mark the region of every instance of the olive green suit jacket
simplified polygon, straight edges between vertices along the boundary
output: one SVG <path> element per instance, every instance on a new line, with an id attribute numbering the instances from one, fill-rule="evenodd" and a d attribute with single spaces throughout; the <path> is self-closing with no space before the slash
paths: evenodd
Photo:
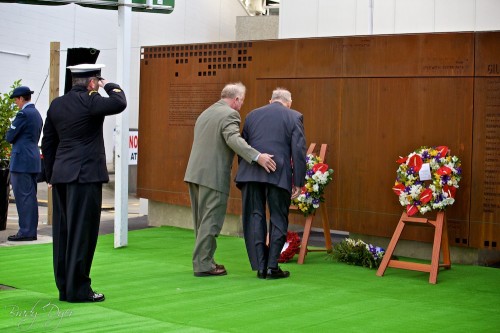
<path id="1" fill-rule="evenodd" d="M 240 126 L 241 118 L 239 113 L 228 105 L 225 101 L 221 99 L 217 102 L 201 113 L 196 122 L 194 130 L 194 138 L 185 176 L 184 181 L 208 187 L 223 193 L 229 194 L 231 170 L 235 152 L 246 161 L 250 163 L 258 156 L 259 152 L 247 144 L 240 134 Z"/>

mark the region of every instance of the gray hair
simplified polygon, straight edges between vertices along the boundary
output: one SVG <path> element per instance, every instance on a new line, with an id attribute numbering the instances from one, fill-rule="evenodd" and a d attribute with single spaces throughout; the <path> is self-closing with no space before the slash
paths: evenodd
<path id="1" fill-rule="evenodd" d="M 244 97 L 246 92 L 246 87 L 240 82 L 236 82 L 238 83 L 230 83 L 226 85 L 223 89 L 221 93 L 221 99 L 227 98 L 232 99 L 239 97 L 240 98 Z"/>
<path id="2" fill-rule="evenodd" d="M 75 77 L 77 78 L 72 78 L 72 85 L 75 86 L 79 85 L 82 86 L 87 86 L 92 79 L 95 79 L 92 77 Z"/>
<path id="3" fill-rule="evenodd" d="M 271 99 L 273 101 L 278 100 L 286 103 L 290 103 L 292 102 L 291 93 L 286 89 L 277 87 L 274 91 L 273 91 Z"/>

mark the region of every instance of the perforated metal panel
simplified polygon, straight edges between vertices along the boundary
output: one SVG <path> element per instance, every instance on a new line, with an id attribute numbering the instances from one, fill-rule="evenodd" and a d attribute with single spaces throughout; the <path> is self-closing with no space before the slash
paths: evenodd
<path id="1" fill-rule="evenodd" d="M 272 90 L 278 86 L 286 87 L 292 92 L 293 108 L 304 114 L 307 142 L 328 143 L 327 163 L 334 169 L 334 179 L 327 190 L 326 203 L 333 229 L 390 237 L 403 210 L 391 189 L 396 175 L 397 157 L 411 152 L 423 145 L 433 146 L 446 145 L 461 159 L 464 172 L 455 203 L 447 212 L 451 245 L 498 249 L 500 210 L 500 180 L 496 171 L 500 169 L 500 127 L 497 123 L 500 113 L 500 32 L 482 33 L 455 33 L 301 39 L 144 47 L 141 56 L 141 71 L 139 127 L 141 138 L 139 149 L 138 194 L 142 197 L 173 204 L 189 205 L 188 190 L 183 178 L 192 142 L 194 122 L 201 112 L 220 98 L 220 91 L 227 82 L 242 81 L 247 87 L 247 95 L 241 113 L 243 119 L 250 110 L 268 103 Z M 403 236 L 408 239 L 431 241 L 430 231 L 408 229 Z M 239 214 L 241 203 L 239 190 L 232 186 L 228 210 Z"/>

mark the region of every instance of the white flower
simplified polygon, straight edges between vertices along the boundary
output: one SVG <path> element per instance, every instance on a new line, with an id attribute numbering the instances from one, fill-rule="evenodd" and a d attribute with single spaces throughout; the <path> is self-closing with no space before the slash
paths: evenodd
<path id="1" fill-rule="evenodd" d="M 417 199 L 419 198 L 420 194 L 422 191 L 422 186 L 420 185 L 412 185 L 410 189 L 410 194 L 412 198 Z"/>
<path id="2" fill-rule="evenodd" d="M 439 169 L 439 163 L 434 159 L 432 159 L 429 163 L 432 171 L 435 171 Z"/>
<path id="3" fill-rule="evenodd" d="M 431 211 L 431 207 L 428 205 L 424 205 L 426 206 L 420 206 L 422 207 L 418 210 L 423 214 L 424 214 L 429 211 Z"/>
<path id="4" fill-rule="evenodd" d="M 402 193 L 399 197 L 400 204 L 403 206 L 406 206 L 411 203 L 410 202 L 407 198 L 407 195 L 404 193 Z"/>

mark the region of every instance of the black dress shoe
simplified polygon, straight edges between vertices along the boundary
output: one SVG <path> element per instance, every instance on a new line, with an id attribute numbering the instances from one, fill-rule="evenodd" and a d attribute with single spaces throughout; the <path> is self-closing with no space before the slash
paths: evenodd
<path id="1" fill-rule="evenodd" d="M 95 291 L 92 291 L 87 298 L 87 301 L 90 302 L 101 302 L 105 300 L 105 298 L 104 294 L 93 292 Z"/>
<path id="2" fill-rule="evenodd" d="M 16 234 L 17 235 L 12 235 L 7 237 L 8 241 L 32 241 L 37 240 L 37 236 L 27 237 L 20 236 Z"/>
<path id="3" fill-rule="evenodd" d="M 67 299 L 68 302 L 73 303 L 78 303 L 97 302 L 101 302 L 105 300 L 105 298 L 104 294 L 97 293 L 93 291 L 91 291 L 86 298 L 82 299 Z"/>
<path id="4" fill-rule="evenodd" d="M 287 278 L 290 276 L 290 272 L 288 271 L 282 271 L 281 268 L 278 267 L 277 269 L 272 269 L 270 268 L 267 270 L 266 279 L 274 279 Z"/>
<path id="5" fill-rule="evenodd" d="M 227 275 L 227 271 L 225 269 L 217 268 L 217 267 L 210 270 L 211 271 L 201 272 L 194 272 L 194 276 L 199 277 L 218 276 L 220 276 Z"/>
<path id="6" fill-rule="evenodd" d="M 265 279 L 267 275 L 267 271 L 265 270 L 258 270 L 257 273 L 257 277 L 260 279 Z"/>

